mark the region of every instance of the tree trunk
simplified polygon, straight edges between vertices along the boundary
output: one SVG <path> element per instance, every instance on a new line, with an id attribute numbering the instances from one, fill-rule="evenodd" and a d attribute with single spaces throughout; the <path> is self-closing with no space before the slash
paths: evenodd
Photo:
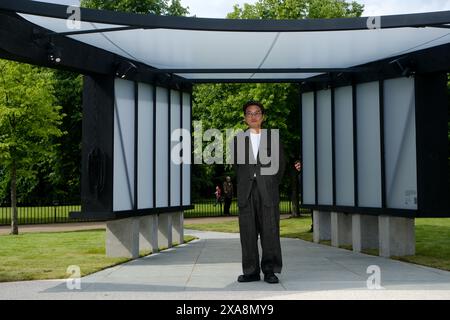
<path id="1" fill-rule="evenodd" d="M 16 185 L 17 181 L 17 173 L 16 162 L 13 160 L 11 171 L 11 234 L 14 235 L 18 235 L 18 220 L 17 201 Z"/>

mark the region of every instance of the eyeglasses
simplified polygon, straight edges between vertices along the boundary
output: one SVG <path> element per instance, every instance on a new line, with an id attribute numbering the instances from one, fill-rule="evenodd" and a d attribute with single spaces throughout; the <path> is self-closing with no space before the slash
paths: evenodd
<path id="1" fill-rule="evenodd" d="M 257 112 L 247 112 L 244 114 L 248 117 L 254 116 L 258 118 L 263 114 L 259 111 Z"/>

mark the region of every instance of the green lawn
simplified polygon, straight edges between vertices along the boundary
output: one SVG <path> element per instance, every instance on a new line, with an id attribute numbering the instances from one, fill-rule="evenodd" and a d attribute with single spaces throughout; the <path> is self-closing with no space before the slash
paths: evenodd
<path id="1" fill-rule="evenodd" d="M 69 276 L 66 272 L 68 266 L 73 265 L 79 266 L 83 276 L 130 260 L 123 258 L 107 258 L 105 254 L 105 230 L 91 230 L 85 231 L 50 233 L 28 233 L 17 236 L 5 235 L 0 237 L 0 282 L 13 281 L 51 279 L 61 279 Z M 185 236 L 185 242 L 191 241 L 195 237 Z M 141 252 L 141 255 L 146 255 L 151 252 Z"/>
<path id="2" fill-rule="evenodd" d="M 395 259 L 450 271 L 450 218 L 432 219 L 420 218 L 416 220 L 416 255 L 403 257 L 393 257 Z M 308 241 L 312 241 L 312 233 L 308 232 L 311 225 L 311 217 L 296 218 L 284 219 L 280 221 L 280 233 L 282 237 L 296 238 Z M 237 221 L 226 222 L 213 224 L 185 224 L 186 228 L 209 231 L 230 232 L 240 232 Z M 369 250 L 364 253 L 378 255 L 377 250 Z M 330 241 L 323 241 L 322 244 L 331 245 Z M 351 246 L 346 246 L 342 248 L 352 250 Z"/>

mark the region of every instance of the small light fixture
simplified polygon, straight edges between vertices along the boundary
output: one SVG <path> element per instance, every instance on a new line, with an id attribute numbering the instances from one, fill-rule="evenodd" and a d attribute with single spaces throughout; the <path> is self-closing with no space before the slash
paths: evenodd
<path id="1" fill-rule="evenodd" d="M 47 51 L 47 55 L 49 62 L 54 63 L 52 64 L 57 64 L 61 63 L 62 59 L 61 51 L 60 48 L 56 47 L 53 42 L 50 42 L 48 45 Z"/>
<path id="2" fill-rule="evenodd" d="M 116 76 L 122 79 L 125 79 L 130 77 L 131 75 L 136 73 L 138 68 L 137 67 L 136 65 L 129 61 L 123 61 L 119 63 L 118 63 L 116 67 Z"/>
<path id="3" fill-rule="evenodd" d="M 393 60 L 388 64 L 394 65 L 394 66 L 399 73 L 404 77 L 409 77 L 415 74 L 415 65 L 414 61 L 410 58 L 404 57 Z"/>

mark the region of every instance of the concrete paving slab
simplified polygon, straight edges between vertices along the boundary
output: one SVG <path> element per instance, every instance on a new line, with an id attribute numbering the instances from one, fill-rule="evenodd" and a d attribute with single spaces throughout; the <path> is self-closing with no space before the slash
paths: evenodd
<path id="1" fill-rule="evenodd" d="M 197 236 L 198 240 L 92 274 L 81 279 L 81 290 L 68 290 L 66 280 L 17 282 L 0 284 L 0 299 L 128 299 L 177 300 L 204 299 L 208 300 L 273 299 L 407 299 L 450 299 L 450 272 L 415 265 L 379 257 L 370 256 L 354 252 L 295 239 L 282 239 L 283 263 L 283 272 L 279 275 L 280 284 L 271 285 L 261 281 L 249 283 L 237 283 L 237 277 L 241 272 L 241 253 L 239 235 L 235 234 L 186 230 L 185 233 Z M 368 290 L 367 281 L 371 275 L 367 273 L 367 268 L 374 265 L 380 268 L 381 290 Z"/>

